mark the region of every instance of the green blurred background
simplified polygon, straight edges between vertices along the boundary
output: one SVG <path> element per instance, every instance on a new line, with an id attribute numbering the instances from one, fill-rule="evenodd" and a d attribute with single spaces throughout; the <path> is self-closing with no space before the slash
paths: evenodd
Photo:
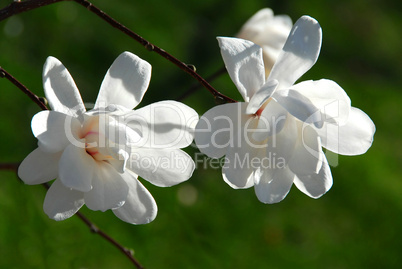
<path id="1" fill-rule="evenodd" d="M 302 80 L 327 78 L 338 82 L 351 97 L 353 106 L 361 108 L 373 119 L 377 127 L 373 147 L 365 155 L 350 157 L 339 156 L 337 167 L 332 167 L 334 182 L 332 189 L 318 200 L 311 199 L 293 187 L 285 200 L 278 204 L 264 205 L 258 201 L 252 189 L 235 191 L 223 182 L 219 169 L 198 169 L 189 181 L 171 188 L 158 188 L 143 181 L 158 203 L 159 211 L 156 220 L 147 225 L 135 226 L 122 222 L 110 212 L 93 212 L 84 207 L 81 211 L 100 227 L 127 247 L 134 249 L 136 258 L 147 268 L 401 268 L 402 260 L 402 141 L 401 137 L 402 69 L 401 35 L 402 17 L 399 1 L 374 0 L 322 1 L 205 0 L 201 1 L 121 0 L 116 1 L 94 0 L 94 4 L 128 27 L 181 60 L 195 65 L 199 74 L 207 76 L 220 69 L 223 65 L 215 36 L 234 36 L 245 21 L 261 8 L 271 7 L 276 14 L 287 14 L 295 21 L 302 15 L 307 14 L 317 19 L 323 28 L 323 45 L 318 63 L 304 76 Z M 115 58 L 125 50 L 131 51 L 152 64 L 153 74 L 150 86 L 141 106 L 160 100 L 176 99 L 196 81 L 158 55 L 147 50 L 74 2 L 63 2 L 18 15 L 0 22 L 0 64 L 36 94 L 43 95 L 41 73 L 46 57 L 52 55 L 61 60 L 73 76 L 86 102 L 94 102 L 103 76 Z M 76 216 L 62 222 L 51 221 L 43 212 L 42 205 L 46 190 L 41 186 L 22 185 L 13 172 L 0 171 L 0 268 L 131 268 L 131 264 L 120 252 L 100 237 L 91 233 Z M 0 162 L 19 162 L 37 146 L 30 129 L 30 120 L 39 109 L 31 100 L 3 78 L 0 82 Z M 215 105 L 213 98 L 204 88 L 183 101 L 201 114 Z M 220 91 L 236 99 L 240 97 L 228 76 L 224 75 L 212 83 Z M 0 0 L 0 9 L 12 1 Z M 198 150 L 189 148 L 191 155 Z"/>

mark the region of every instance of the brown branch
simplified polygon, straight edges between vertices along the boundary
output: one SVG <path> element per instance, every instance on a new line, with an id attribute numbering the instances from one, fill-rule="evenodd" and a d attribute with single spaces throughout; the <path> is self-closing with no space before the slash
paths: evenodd
<path id="1" fill-rule="evenodd" d="M 213 94 L 215 98 L 223 99 L 227 102 L 236 102 L 236 101 L 222 94 L 215 89 L 202 77 L 196 73 L 194 66 L 186 64 L 176 58 L 164 50 L 151 43 L 114 19 L 88 1 L 86 0 L 73 0 L 83 6 L 96 15 L 108 23 L 113 27 L 124 33 L 135 40 L 141 44 L 147 49 L 155 52 L 174 64 L 181 69 L 186 72 L 193 77 L 205 87 L 209 92 Z"/>
<path id="2" fill-rule="evenodd" d="M 58 2 L 65 1 L 67 0 L 28 0 L 26 1 L 15 1 L 6 7 L 0 10 L 0 21 L 17 14 L 44 6 L 52 4 Z"/>
<path id="3" fill-rule="evenodd" d="M 5 170 L 17 172 L 18 170 L 18 166 L 19 168 L 20 163 L 0 163 L 0 170 Z"/>
<path id="4" fill-rule="evenodd" d="M 79 212 L 78 211 L 75 215 L 90 228 L 90 231 L 101 236 L 103 238 L 112 244 L 122 252 L 138 269 L 143 269 L 144 267 L 135 259 L 133 255 L 133 251 L 123 246 L 105 232 L 100 229 L 83 214 Z M 48 190 L 51 186 L 47 183 L 46 183 L 41 184 Z"/>
<path id="5" fill-rule="evenodd" d="M 76 216 L 79 218 L 90 228 L 91 232 L 98 234 L 117 248 L 139 269 L 143 269 L 144 267 L 135 259 L 133 255 L 133 251 L 123 246 L 105 232 L 100 229 L 83 214 L 77 211 Z M 6 170 L 13 171 L 17 173 L 20 163 L 0 163 L 0 170 Z M 49 187 L 51 186 L 47 183 L 43 183 L 45 184 L 41 184 L 47 189 L 51 188 Z"/>
<path id="6" fill-rule="evenodd" d="M 109 24 L 141 44 L 150 51 L 153 51 L 160 55 L 193 77 L 200 83 L 216 98 L 220 100 L 224 100 L 226 102 L 236 102 L 236 101 L 227 96 L 224 95 L 215 89 L 202 77 L 196 73 L 194 66 L 185 64 L 164 50 L 151 43 L 114 19 L 88 1 L 86 0 L 72 0 L 83 6 Z M 0 11 L 0 21 L 13 15 L 16 14 L 58 2 L 65 1 L 72 1 L 70 0 L 26 0 L 28 1 L 14 2 Z"/>
<path id="7" fill-rule="evenodd" d="M 20 82 L 4 69 L 5 68 L 0 67 L 0 78 L 6 78 L 16 86 L 29 97 L 43 110 L 47 110 L 48 109 L 46 105 L 42 102 L 40 98 L 32 92 L 25 86 Z"/>
<path id="8" fill-rule="evenodd" d="M 91 232 L 98 234 L 106 240 L 108 241 L 121 251 L 132 262 L 137 268 L 141 269 L 145 268 L 134 258 L 133 253 L 133 251 L 123 246 L 110 236 L 108 234 L 101 230 L 80 212 L 77 212 L 76 215 L 90 228 Z"/>

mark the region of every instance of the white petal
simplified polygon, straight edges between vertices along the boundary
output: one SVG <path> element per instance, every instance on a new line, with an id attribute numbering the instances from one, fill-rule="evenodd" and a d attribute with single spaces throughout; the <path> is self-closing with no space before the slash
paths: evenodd
<path id="1" fill-rule="evenodd" d="M 288 28 L 289 33 L 293 25 L 292 20 L 288 15 L 277 15 L 275 16 L 274 17 L 274 21 L 277 28 L 279 26 L 277 25 L 282 25 L 283 27 Z"/>
<path id="2" fill-rule="evenodd" d="M 255 177 L 255 192 L 259 200 L 264 203 L 270 204 L 277 203 L 283 200 L 289 192 L 293 183 L 295 176 L 286 166 L 285 168 L 262 169 L 262 174 Z"/>
<path id="3" fill-rule="evenodd" d="M 293 86 L 288 90 L 281 90 L 274 93 L 273 98 L 277 100 L 287 111 L 300 120 L 309 123 L 313 123 L 320 128 L 324 122 L 328 122 L 342 124 L 346 122 L 348 118 L 351 105 L 350 99 L 344 90 L 336 83 L 330 80 L 323 79 L 316 81 L 304 81 Z"/>
<path id="4" fill-rule="evenodd" d="M 299 122 L 298 127 L 299 133 L 296 144 L 294 150 L 293 155 L 288 164 L 291 171 L 297 175 L 309 175 L 314 173 L 318 173 L 322 165 L 323 161 L 325 157 L 322 151 L 320 138 L 316 132 L 311 126 L 307 125 L 303 125 Z"/>
<path id="5" fill-rule="evenodd" d="M 92 180 L 94 175 L 94 171 L 96 164 L 94 160 L 85 150 L 85 148 L 80 148 L 75 146 L 71 144 L 63 152 L 59 162 L 59 176 L 61 181 L 66 187 L 74 189 L 79 191 L 86 192 L 90 191 L 92 188 Z"/>
<path id="6" fill-rule="evenodd" d="M 225 162 L 222 168 L 222 175 L 225 182 L 231 187 L 235 189 L 242 189 L 251 187 L 254 183 L 253 177 L 254 177 L 253 173 L 259 166 L 259 151 L 262 149 L 256 149 L 252 147 L 252 145 L 245 140 L 243 133 L 241 135 L 241 145 L 236 145 L 229 147 L 225 157 Z M 235 137 L 236 141 L 238 138 L 236 135 Z"/>
<path id="7" fill-rule="evenodd" d="M 279 104 L 275 100 L 271 99 L 267 102 L 259 118 L 257 127 L 253 134 L 253 138 L 257 141 L 261 141 L 265 140 L 269 136 L 274 135 L 281 131 L 283 127 L 288 116 L 288 112 Z"/>
<path id="8" fill-rule="evenodd" d="M 248 20 L 243 26 L 237 36 L 238 38 L 247 39 L 261 46 L 263 50 L 263 56 L 266 72 L 266 76 L 268 76 L 270 71 L 283 47 L 293 25 L 291 18 L 285 15 L 281 15 L 273 16 L 272 10 L 268 8 L 264 8 L 259 11 Z"/>
<path id="9" fill-rule="evenodd" d="M 281 15 L 273 16 L 273 12 L 270 8 L 265 8 L 260 10 L 255 14 L 244 24 L 239 32 L 236 37 L 249 40 L 263 47 L 265 46 L 270 48 L 277 49 L 282 49 L 285 42 L 293 25 L 290 17 L 285 15 Z"/>
<path id="10" fill-rule="evenodd" d="M 200 151 L 210 157 L 215 158 L 219 158 L 226 154 L 227 148 L 235 143 L 234 138 L 234 133 L 243 131 L 239 128 L 244 120 L 243 117 L 252 117 L 245 114 L 247 103 L 238 103 L 229 103 L 216 106 L 207 111 L 200 119 L 196 126 L 195 133 L 195 142 Z"/>
<path id="11" fill-rule="evenodd" d="M 37 184 L 41 184 L 49 181 L 55 179 L 58 175 L 58 164 L 60 157 L 61 153 L 47 153 L 37 148 L 28 155 L 23 161 L 20 165 L 18 169 L 18 175 L 25 183 L 30 185 Z"/>
<path id="12" fill-rule="evenodd" d="M 141 136 L 137 131 L 132 129 L 127 126 L 125 121 L 124 121 L 123 117 L 118 117 L 114 118 L 112 117 L 106 116 L 104 117 L 99 117 L 99 150 L 102 154 L 106 155 L 110 155 L 117 159 L 125 156 L 124 152 L 129 153 L 133 144 L 137 144 L 141 140 Z"/>
<path id="13" fill-rule="evenodd" d="M 138 105 L 142 99 L 148 87 L 151 76 L 151 65 L 137 56 L 129 52 L 124 52 L 117 57 L 107 72 L 101 85 L 98 97 L 95 104 L 95 109 L 105 107 L 111 104 L 115 104 L 123 106 L 129 109 L 131 109 Z"/>
<path id="14" fill-rule="evenodd" d="M 129 191 L 127 198 L 123 206 L 113 210 L 113 212 L 117 217 L 126 222 L 133 224 L 146 224 L 154 220 L 157 214 L 157 207 L 156 203 L 154 199 L 147 189 L 137 180 L 134 174 L 130 177 L 128 174 L 123 177 L 128 185 Z"/>
<path id="15" fill-rule="evenodd" d="M 195 110 L 179 102 L 173 101 L 161 101 L 144 107 L 127 114 L 124 118 L 124 122 L 131 128 L 141 134 L 142 138 L 138 143 L 133 144 L 133 146 L 140 147 L 163 148 L 184 148 L 191 144 L 194 134 L 194 128 L 198 121 L 198 115 Z"/>
<path id="16" fill-rule="evenodd" d="M 249 40 L 254 36 L 260 33 L 272 20 L 274 16 L 274 15 L 273 11 L 269 8 L 263 8 L 256 13 L 248 20 L 246 22 L 242 27 L 238 34 L 237 35 L 238 38 L 248 39 Z"/>
<path id="17" fill-rule="evenodd" d="M 284 122 L 283 128 L 280 132 L 276 133 L 269 137 L 267 141 L 266 154 L 264 157 L 268 159 L 265 163 L 271 166 L 268 168 L 283 168 L 287 166 L 294 153 L 297 140 L 299 134 L 296 120 L 294 117 L 288 116 Z"/>
<path id="18" fill-rule="evenodd" d="M 333 181 L 331 172 L 328 164 L 326 158 L 324 158 L 320 171 L 316 175 L 315 173 L 308 175 L 296 175 L 294 182 L 297 188 L 304 193 L 309 196 L 313 198 L 319 198 L 324 194 L 332 187 Z"/>
<path id="19" fill-rule="evenodd" d="M 121 149 L 121 154 L 118 154 L 118 158 L 117 159 L 113 158 L 107 160 L 107 161 L 116 171 L 120 173 L 124 173 L 126 170 L 126 166 L 130 157 L 129 157 L 130 155 L 126 152 L 122 150 Z"/>
<path id="20" fill-rule="evenodd" d="M 45 63 L 43 70 L 43 82 L 45 94 L 51 108 L 53 110 L 75 117 L 82 114 L 86 111 L 81 96 L 77 87 L 73 79 L 68 71 L 61 62 L 57 59 L 53 57 L 48 57 Z"/>
<path id="21" fill-rule="evenodd" d="M 268 98 L 269 98 L 276 88 L 278 84 L 278 81 L 274 80 L 269 80 L 252 96 L 250 100 L 246 110 L 246 114 L 255 114 L 261 107 Z"/>
<path id="22" fill-rule="evenodd" d="M 371 146 L 373 141 L 373 137 L 376 129 L 374 124 L 367 114 L 355 107 L 351 107 L 348 121 L 345 125 L 339 126 L 331 124 L 326 124 L 322 129 L 316 129 L 322 141 L 322 145 L 329 150 L 342 155 L 357 155 L 365 153 Z"/>
<path id="23" fill-rule="evenodd" d="M 59 112 L 53 111 L 41 111 L 35 115 L 32 119 L 31 124 L 32 131 L 34 135 L 39 141 L 39 145 L 43 151 L 54 153 L 61 151 L 68 145 L 72 143 L 78 142 L 78 136 L 80 128 L 80 124 L 77 119 L 65 114 Z"/>
<path id="24" fill-rule="evenodd" d="M 250 41 L 236 38 L 218 37 L 219 44 L 221 49 L 221 53 L 227 70 L 233 82 L 247 103 L 253 95 L 260 89 L 265 82 L 265 73 L 261 47 Z"/>
<path id="25" fill-rule="evenodd" d="M 127 199 L 129 188 L 125 180 L 123 179 L 124 175 L 117 172 L 110 164 L 103 162 L 98 162 L 94 173 L 94 177 L 92 181 L 92 189 L 88 192 L 84 193 L 85 201 L 85 205 L 92 210 L 98 210 L 105 211 L 109 209 L 115 209 L 120 207 L 124 204 Z"/>
<path id="26" fill-rule="evenodd" d="M 181 150 L 177 149 L 156 149 L 138 148 L 133 150 L 127 168 L 131 170 L 146 180 L 157 186 L 163 187 L 167 187 L 178 184 L 190 178 L 194 170 L 195 166 L 194 162 L 188 154 Z"/>
<path id="27" fill-rule="evenodd" d="M 56 179 L 47 192 L 44 202 L 43 208 L 45 213 L 51 218 L 57 221 L 61 221 L 71 217 L 84 205 L 83 193 L 75 190 L 73 190 L 64 186 L 59 179 Z"/>
<path id="28" fill-rule="evenodd" d="M 274 65 L 268 79 L 275 79 L 279 81 L 279 88 L 287 88 L 294 84 L 297 79 L 298 79 L 313 66 L 317 59 L 321 48 L 322 34 L 321 28 L 316 20 L 308 16 L 302 16 L 294 25 L 281 53 L 279 55 L 277 60 Z"/>

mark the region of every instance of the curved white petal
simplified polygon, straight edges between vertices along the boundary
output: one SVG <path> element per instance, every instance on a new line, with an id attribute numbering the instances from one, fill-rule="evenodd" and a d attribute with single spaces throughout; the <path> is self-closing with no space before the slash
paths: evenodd
<path id="1" fill-rule="evenodd" d="M 250 100 L 246 110 L 246 114 L 255 114 L 261 107 L 268 98 L 269 98 L 276 88 L 278 84 L 278 80 L 269 80 L 252 96 Z"/>
<path id="2" fill-rule="evenodd" d="M 99 107 L 95 109 L 95 108 L 90 110 L 85 113 L 85 116 L 95 116 L 104 115 L 116 117 L 121 116 L 123 116 L 129 112 L 133 111 L 131 110 L 133 109 L 129 109 L 121 105 L 115 104 L 111 104 L 105 107 Z"/>
<path id="3" fill-rule="evenodd" d="M 138 148 L 133 150 L 126 168 L 129 169 L 154 185 L 162 187 L 167 187 L 178 184 L 190 178 L 195 168 L 194 162 L 187 153 L 179 149 L 158 149 Z"/>
<path id="4" fill-rule="evenodd" d="M 154 199 L 147 189 L 136 179 L 136 174 L 127 172 L 123 177 L 128 185 L 129 190 L 127 198 L 123 206 L 113 210 L 113 212 L 117 217 L 126 222 L 133 224 L 146 224 L 154 220 L 157 214 L 157 205 Z"/>
<path id="5" fill-rule="evenodd" d="M 98 147 L 100 152 L 105 155 L 109 155 L 116 159 L 120 160 L 125 162 L 128 158 L 131 151 L 131 147 L 138 144 L 141 140 L 141 135 L 136 131 L 127 126 L 122 117 L 115 118 L 106 116 L 107 117 L 99 117 L 99 143 Z"/>
<path id="6" fill-rule="evenodd" d="M 269 8 L 263 8 L 253 15 L 242 27 L 236 37 L 249 40 L 260 45 L 256 40 L 263 41 L 260 39 L 265 39 L 261 46 L 264 44 L 268 45 L 277 48 L 271 44 L 275 43 L 279 39 L 280 34 L 283 42 L 279 42 L 283 45 L 293 25 L 290 17 L 286 15 L 278 15 L 274 16 L 273 11 Z"/>
<path id="7" fill-rule="evenodd" d="M 47 192 L 44 202 L 43 208 L 45 213 L 52 219 L 57 221 L 61 221 L 71 217 L 84 205 L 83 193 L 75 190 L 73 190 L 64 186 L 59 179 L 56 179 Z"/>
<path id="8" fill-rule="evenodd" d="M 323 160 L 322 166 L 318 173 L 314 173 L 309 175 L 297 175 L 295 178 L 294 183 L 298 189 L 307 195 L 313 198 L 319 198 L 324 194 L 332 187 L 333 181 L 331 171 L 325 156 Z"/>
<path id="9" fill-rule="evenodd" d="M 197 112 L 188 106 L 179 102 L 173 101 L 161 101 L 144 107 L 129 113 L 124 116 L 124 123 L 140 134 L 143 138 L 132 146 L 139 147 L 162 148 L 183 148 L 189 146 L 193 140 L 195 126 L 197 123 L 199 118 Z"/>
<path id="10" fill-rule="evenodd" d="M 284 25 L 288 27 L 290 32 L 293 25 L 292 20 L 288 15 L 278 15 L 274 16 L 274 19 L 275 23 Z"/>
<path id="11" fill-rule="evenodd" d="M 268 8 L 265 8 L 260 10 L 251 17 L 242 27 L 236 37 L 249 40 L 259 45 L 264 48 L 264 46 L 274 49 L 281 50 L 286 40 L 293 25 L 290 17 L 286 15 L 278 15 L 274 16 L 272 10 Z"/>
<path id="12" fill-rule="evenodd" d="M 277 203 L 283 200 L 289 192 L 293 183 L 295 176 L 286 166 L 283 168 L 261 169 L 259 172 L 261 174 L 255 177 L 255 192 L 259 201 L 269 204 Z"/>
<path id="13" fill-rule="evenodd" d="M 242 189 L 251 187 L 254 183 L 254 170 L 258 169 L 259 165 L 260 165 L 259 160 L 260 160 L 259 153 L 262 149 L 254 148 L 250 141 L 246 140 L 242 132 L 240 136 L 240 144 L 236 144 L 228 148 L 225 158 L 225 162 L 222 168 L 222 175 L 225 182 L 231 187 L 235 189 Z M 239 136 L 235 135 L 235 139 L 238 140 Z"/>
<path id="14" fill-rule="evenodd" d="M 101 85 L 94 109 L 105 107 L 111 104 L 115 104 L 123 106 L 128 109 L 132 109 L 138 105 L 142 99 L 148 87 L 151 76 L 151 65 L 137 56 L 129 52 L 124 52 L 117 57 L 107 72 Z"/>
<path id="15" fill-rule="evenodd" d="M 261 47 L 250 41 L 236 38 L 221 37 L 217 37 L 221 51 L 222 56 L 227 70 L 233 82 L 243 97 L 245 102 L 248 102 L 253 95 L 262 87 L 265 82 L 265 73 Z"/>
<path id="16" fill-rule="evenodd" d="M 89 192 L 85 192 L 84 195 L 85 203 L 89 209 L 94 210 L 100 210 L 104 212 L 109 209 L 115 209 L 120 207 L 124 204 L 127 199 L 128 194 L 129 190 L 128 186 L 126 182 L 123 178 L 124 173 L 122 174 L 118 173 L 110 164 L 103 162 L 98 162 L 94 173 L 94 177 L 92 181 L 92 188 Z"/>
<path id="17" fill-rule="evenodd" d="M 89 192 L 92 188 L 92 180 L 94 176 L 94 172 L 96 164 L 95 160 L 86 152 L 85 148 L 79 148 L 72 144 L 67 146 L 61 156 L 59 163 L 59 177 L 64 186 L 83 192 Z"/>
<path id="18" fill-rule="evenodd" d="M 269 99 L 264 105 L 261 109 L 263 109 L 260 116 L 259 115 L 258 123 L 257 127 L 253 134 L 253 138 L 257 141 L 263 141 L 268 137 L 276 134 L 281 131 L 284 125 L 286 120 L 288 117 L 288 113 L 279 103 L 272 99 Z"/>
<path id="19" fill-rule="evenodd" d="M 340 124 L 344 124 L 348 120 L 351 104 L 350 99 L 346 93 L 338 84 L 331 80 L 322 79 L 317 81 L 305 81 L 297 84 L 286 90 L 281 90 L 274 93 L 273 98 L 277 100 L 282 106 L 286 108 L 288 112 L 300 120 L 309 123 L 314 123 L 317 127 L 321 127 L 324 122 L 328 122 Z"/>
<path id="20" fill-rule="evenodd" d="M 124 173 L 126 170 L 126 166 L 128 162 L 130 157 L 129 153 L 125 152 L 124 150 L 120 150 L 120 155 L 118 152 L 117 154 L 117 158 L 111 158 L 106 161 L 108 163 L 118 172 L 120 173 Z"/>
<path id="21" fill-rule="evenodd" d="M 44 152 L 39 148 L 37 148 L 29 154 L 22 162 L 18 168 L 18 175 L 25 183 L 30 185 L 37 184 L 41 184 L 49 181 L 55 179 L 58 175 L 58 164 L 61 154 L 62 153 L 48 153 Z"/>
<path id="22" fill-rule="evenodd" d="M 322 165 L 323 161 L 325 157 L 322 151 L 321 145 L 321 141 L 316 131 L 311 126 L 307 125 L 302 125 L 302 123 L 298 122 L 298 135 L 297 140 L 292 157 L 288 163 L 290 170 L 298 176 L 303 175 L 309 175 L 314 173 L 318 173 Z"/>
<path id="23" fill-rule="evenodd" d="M 39 141 L 39 146 L 42 150 L 47 152 L 54 153 L 61 151 L 68 145 L 77 141 L 80 128 L 80 124 L 77 119 L 65 114 L 59 112 L 53 111 L 42 111 L 34 115 L 32 119 L 31 124 L 32 131 L 34 135 Z"/>
<path id="24" fill-rule="evenodd" d="M 308 16 L 302 16 L 294 25 L 284 46 L 278 57 L 278 58 L 273 67 L 269 76 L 269 79 L 275 79 L 279 81 L 279 89 L 283 88 L 287 88 L 293 85 L 297 79 L 298 79 L 313 66 L 317 59 L 321 48 L 322 34 L 321 28 L 316 20 Z"/>
<path id="25" fill-rule="evenodd" d="M 258 34 L 273 20 L 274 16 L 272 9 L 268 8 L 263 8 L 256 13 L 250 18 L 248 19 L 242 27 L 237 35 L 238 38 L 248 39 L 248 40 Z"/>
<path id="26" fill-rule="evenodd" d="M 355 107 L 351 107 L 349 118 L 345 125 L 339 126 L 331 124 L 325 124 L 323 128 L 319 129 L 316 129 L 321 139 L 323 146 L 329 150 L 342 155 L 359 155 L 365 153 L 371 146 L 373 142 L 373 137 L 376 130 L 375 126 L 373 122 L 366 113 Z"/>
<path id="27" fill-rule="evenodd" d="M 47 99 L 52 110 L 56 111 L 72 116 L 76 117 L 80 115 L 86 111 L 81 96 L 77 87 L 73 79 L 68 71 L 61 62 L 57 59 L 53 57 L 48 57 L 44 65 L 43 72 L 43 79 L 44 91 Z"/>
<path id="28" fill-rule="evenodd" d="M 234 136 L 235 132 L 242 132 L 243 127 L 241 127 L 245 117 L 252 117 L 245 114 L 247 103 L 238 103 L 229 103 L 216 106 L 207 111 L 200 119 L 196 126 L 194 139 L 197 146 L 201 152 L 212 158 L 219 158 L 226 154 L 227 148 L 235 143 Z"/>
<path id="29" fill-rule="evenodd" d="M 298 139 L 298 126 L 295 118 L 290 116 L 285 119 L 282 130 L 281 131 L 270 136 L 266 142 L 266 155 L 263 157 L 267 160 L 263 162 L 270 167 L 267 168 L 277 168 L 281 169 L 287 166 L 295 151 L 296 144 Z"/>
<path id="30" fill-rule="evenodd" d="M 263 51 L 263 57 L 267 77 L 270 71 L 283 47 L 293 25 L 291 18 L 286 15 L 281 15 L 273 16 L 272 10 L 268 8 L 264 8 L 259 11 L 248 20 L 243 26 L 237 35 L 238 38 L 246 39 L 251 41 L 262 47 Z"/>

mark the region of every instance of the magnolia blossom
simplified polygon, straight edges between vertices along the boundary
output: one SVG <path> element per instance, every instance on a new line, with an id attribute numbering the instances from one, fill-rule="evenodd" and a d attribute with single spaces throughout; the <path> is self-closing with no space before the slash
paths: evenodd
<path id="1" fill-rule="evenodd" d="M 226 155 L 222 172 L 223 178 L 232 188 L 248 188 L 254 185 L 257 198 L 264 203 L 276 203 L 284 199 L 293 184 L 301 191 L 313 198 L 318 198 L 328 191 L 332 185 L 332 175 L 326 158 L 322 151 L 322 147 L 339 154 L 348 155 L 364 154 L 372 144 L 375 127 L 372 121 L 363 111 L 351 106 L 351 101 L 343 89 L 333 81 L 325 79 L 314 81 L 306 81 L 294 84 L 303 74 L 313 66 L 319 55 L 322 37 L 321 28 L 316 20 L 304 15 L 295 24 L 267 80 L 264 75 L 264 66 L 261 47 L 247 40 L 232 38 L 218 38 L 224 62 L 232 80 L 243 97 L 245 102 L 223 104 L 212 108 L 203 115 L 196 127 L 195 142 L 202 152 L 210 157 L 219 158 Z"/>
<path id="2" fill-rule="evenodd" d="M 292 21 L 290 17 L 286 15 L 278 15 L 274 16 L 273 10 L 265 8 L 260 10 L 249 19 L 242 27 L 236 37 L 243 39 L 249 40 L 262 47 L 266 76 L 268 76 L 270 71 L 276 60 L 289 34 L 292 27 Z"/>
<path id="3" fill-rule="evenodd" d="M 179 148 L 188 146 L 192 141 L 194 129 L 198 116 L 194 110 L 180 103 L 173 101 L 166 101 L 152 104 L 136 110 L 131 110 L 139 104 L 149 85 L 151 74 L 151 65 L 130 52 L 124 52 L 114 62 L 106 74 L 100 88 L 99 94 L 92 110 L 87 111 L 72 77 L 60 61 L 53 57 L 49 57 L 44 65 L 43 76 L 44 90 L 52 111 L 41 111 L 33 117 L 31 125 L 34 136 L 38 139 L 38 148 L 28 155 L 20 165 L 18 175 L 27 184 L 40 184 L 55 179 L 45 197 L 44 210 L 49 217 L 56 220 L 63 220 L 72 216 L 85 204 L 89 209 L 103 211 L 111 209 L 116 216 L 124 221 L 135 224 L 142 224 L 150 222 L 156 217 L 157 207 L 153 197 L 137 178 L 140 176 L 155 185 L 165 187 L 185 181 L 191 176 L 195 166 L 191 158 Z"/>

